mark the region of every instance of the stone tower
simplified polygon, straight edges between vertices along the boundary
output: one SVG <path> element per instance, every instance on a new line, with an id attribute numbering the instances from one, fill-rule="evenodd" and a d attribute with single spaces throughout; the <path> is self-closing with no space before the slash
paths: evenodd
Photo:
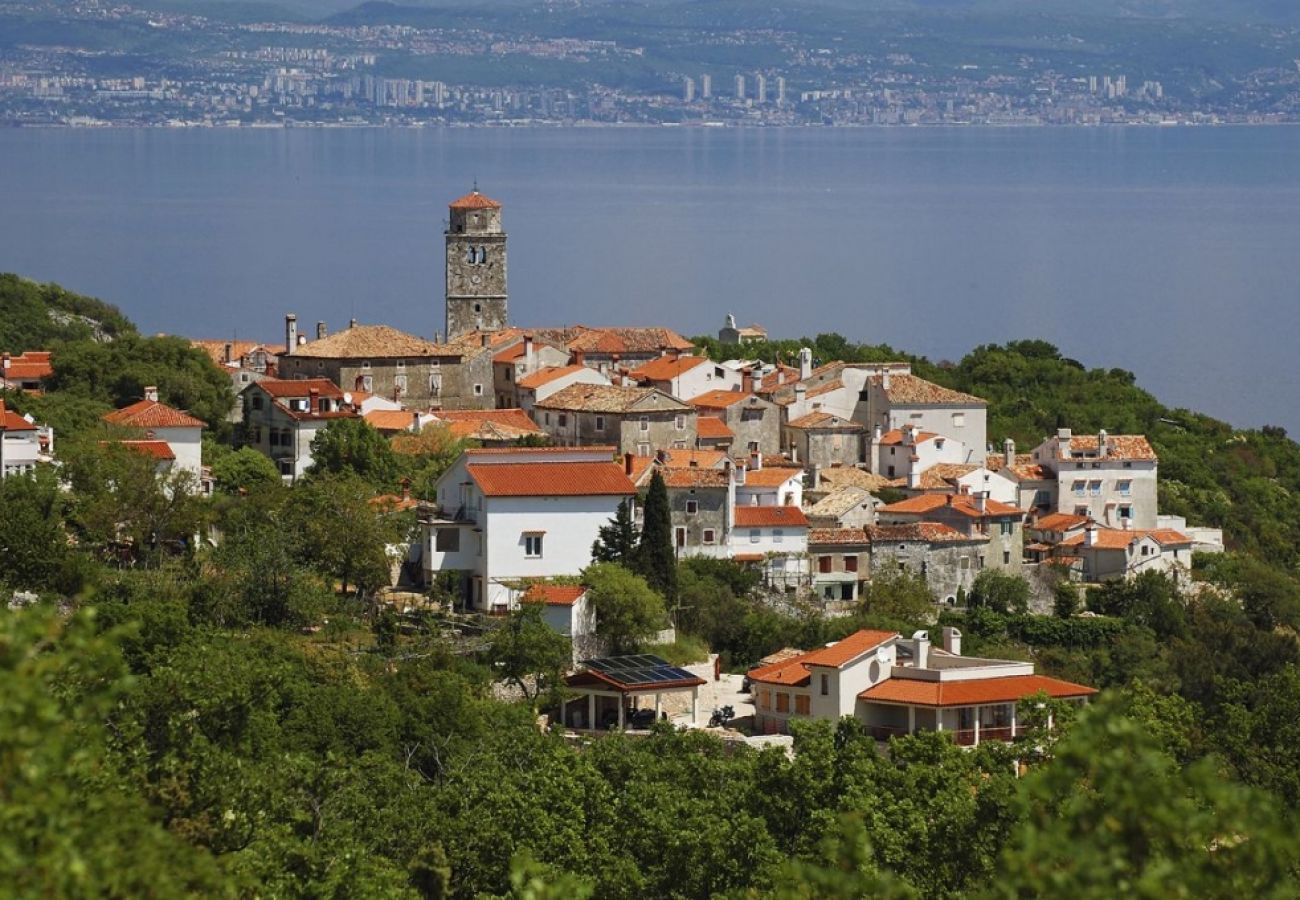
<path id="1" fill-rule="evenodd" d="M 449 204 L 449 222 L 446 234 L 446 336 L 449 341 L 474 330 L 495 331 L 507 325 L 506 235 L 502 227 L 502 205 L 475 190 Z"/>

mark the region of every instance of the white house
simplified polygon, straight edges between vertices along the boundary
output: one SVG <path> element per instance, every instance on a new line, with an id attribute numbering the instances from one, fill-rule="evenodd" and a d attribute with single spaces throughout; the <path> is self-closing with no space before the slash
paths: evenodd
<path id="1" fill-rule="evenodd" d="M 516 383 L 518 406 L 526 411 L 530 417 L 534 417 L 534 410 L 537 403 L 545 400 L 559 391 L 576 384 L 609 385 L 609 378 L 597 370 L 581 364 L 544 367 L 520 378 Z"/>
<path id="2" fill-rule="evenodd" d="M 866 378 L 865 386 L 866 404 L 860 420 L 872 428 L 880 427 L 882 434 L 910 425 L 918 432 L 928 432 L 961 441 L 968 457 L 954 462 L 982 463 L 986 455 L 987 429 L 987 403 L 983 399 L 938 385 L 913 375 L 886 372 Z"/>
<path id="3" fill-rule="evenodd" d="M 1017 703 L 1041 693 L 1056 698 L 1083 701 L 1097 692 L 1093 688 L 1035 674 L 1032 663 L 961 656 L 959 630 L 943 628 L 943 649 L 931 648 L 928 632 L 918 631 L 908 640 L 895 632 L 863 630 L 811 652 L 788 655 L 749 671 L 755 701 L 757 730 L 766 733 L 787 732 L 790 720 L 858 718 L 878 740 L 923 731 L 947 731 L 961 746 L 975 746 L 983 740 L 1010 741 L 1024 733 L 1024 723 L 1017 721 Z"/>
<path id="4" fill-rule="evenodd" d="M 730 534 L 732 558 L 740 562 L 761 563 L 767 584 L 799 587 L 808 574 L 808 545 L 809 523 L 802 510 L 796 506 L 747 506 L 737 505 L 734 512 L 734 526 Z"/>
<path id="5" fill-rule="evenodd" d="M 629 373 L 630 377 L 642 384 L 654 387 L 681 400 L 688 401 L 713 390 L 741 391 L 743 377 L 740 372 L 714 362 L 706 357 L 670 353 L 645 363 Z"/>
<path id="6" fill-rule="evenodd" d="M 249 386 L 244 393 L 244 440 L 276 463 L 284 480 L 291 481 L 305 474 L 312 464 L 311 445 L 317 434 L 334 420 L 357 417 L 355 410 L 344 402 L 344 392 L 330 380 L 322 377 L 296 380 L 265 379 Z"/>
<path id="7" fill-rule="evenodd" d="M 1047 439 L 1031 452 L 1032 460 L 1054 475 L 1052 487 L 1056 511 L 1090 517 L 1100 524 L 1113 528 L 1154 529 L 1157 525 L 1158 457 L 1146 438 L 1140 435 L 1108 435 L 1104 430 L 1095 435 L 1074 435 L 1069 428 L 1061 428 L 1055 436 Z"/>
<path id="8" fill-rule="evenodd" d="M 146 442 L 163 441 L 170 450 L 172 458 L 170 465 L 171 471 L 183 471 L 191 474 L 196 485 L 202 483 L 202 432 L 205 426 L 203 421 L 158 401 L 158 388 L 149 385 L 145 390 L 145 398 L 124 408 L 105 414 L 103 418 L 106 423 L 138 433 Z M 165 455 L 150 452 L 156 459 L 166 459 Z"/>
<path id="9" fill-rule="evenodd" d="M 468 449 L 436 482 L 436 504 L 422 515 L 422 564 L 427 579 L 433 580 L 438 572 L 458 572 L 459 596 L 468 608 L 499 613 L 514 607 L 530 581 L 578 574 L 591 562 L 591 549 L 600 528 L 612 519 L 620 502 L 637 493 L 623 466 L 612 461 L 613 447 L 525 448 Z"/>
<path id="10" fill-rule="evenodd" d="M 529 585 L 520 598 L 521 603 L 535 603 L 541 605 L 543 620 L 553 629 L 571 640 L 573 661 L 575 665 L 581 660 L 600 655 L 603 650 L 596 636 L 596 614 L 588 596 L 586 588 L 580 585 L 564 585 L 536 582 Z"/>
<path id="11" fill-rule="evenodd" d="M 884 433 L 877 427 L 871 441 L 868 456 L 873 473 L 892 479 L 904 479 L 908 487 L 917 488 L 922 474 L 938 464 L 965 464 L 971 457 L 970 451 L 961 441 L 938 433 L 921 431 L 910 424 Z M 983 461 L 982 453 L 979 460 Z"/>
<path id="12" fill-rule="evenodd" d="M 1059 554 L 1081 556 L 1084 581 L 1097 582 L 1135 577 L 1146 571 L 1159 571 L 1180 580 L 1190 573 L 1194 541 L 1191 537 L 1170 529 L 1118 529 L 1098 527 L 1090 522 L 1081 531 L 1064 539 L 1057 547 Z"/>
<path id="13" fill-rule="evenodd" d="M 39 426 L 29 417 L 21 416 L 6 407 L 4 401 L 0 399 L 0 478 L 32 471 L 39 462 L 48 462 L 53 449 L 53 430 L 45 426 Z"/>
<path id="14" fill-rule="evenodd" d="M 736 507 L 749 506 L 803 506 L 803 483 L 804 469 L 785 466 L 765 466 L 762 454 L 751 454 L 749 464 L 738 466 L 735 494 Z"/>

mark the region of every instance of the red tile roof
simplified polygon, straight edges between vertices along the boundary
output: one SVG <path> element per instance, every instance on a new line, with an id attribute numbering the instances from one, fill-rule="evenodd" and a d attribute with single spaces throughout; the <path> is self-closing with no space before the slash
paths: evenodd
<path id="1" fill-rule="evenodd" d="M 450 202 L 449 208 L 454 209 L 501 209 L 501 203 L 483 195 L 476 189 L 469 193 Z"/>
<path id="2" fill-rule="evenodd" d="M 1173 529 L 1141 529 L 1125 530 L 1099 527 L 1095 530 L 1093 547 L 1110 550 L 1123 550 L 1136 541 L 1149 537 L 1161 546 L 1189 545 L 1193 543 L 1191 538 Z M 1078 533 L 1060 542 L 1060 547 L 1069 547 L 1077 549 L 1087 549 L 1087 533 Z"/>
<path id="3" fill-rule="evenodd" d="M 1050 480 L 1052 477 L 1044 467 L 1034 462 L 1031 454 L 1019 454 L 1014 456 L 1012 464 L 1007 466 L 1004 454 L 991 454 L 987 456 L 986 467 L 994 472 L 1006 472 L 1008 476 L 1023 481 Z"/>
<path id="4" fill-rule="evenodd" d="M 956 681 L 925 682 L 903 678 L 889 678 L 858 694 L 861 700 L 933 707 L 958 707 L 979 704 L 1015 702 L 1043 691 L 1052 697 L 1084 697 L 1097 693 L 1097 689 L 1041 675 L 1016 675 Z"/>
<path id="5" fill-rule="evenodd" d="M 540 435 L 544 433 L 524 410 L 515 408 L 510 409 L 482 410 L 440 411 L 435 414 L 436 418 L 450 424 L 452 434 L 461 437 L 476 437 L 488 439 L 508 439 L 531 435 Z"/>
<path id="6" fill-rule="evenodd" d="M 35 425 L 29 422 L 23 417 L 6 408 L 4 401 L 0 399 L 0 430 L 7 431 L 33 431 L 37 430 Z"/>
<path id="7" fill-rule="evenodd" d="M 205 428 L 205 422 L 158 401 L 142 400 L 123 408 L 104 414 L 103 419 L 111 424 L 137 428 Z"/>
<path id="8" fill-rule="evenodd" d="M 810 530 L 808 540 L 809 546 L 820 545 L 844 545 L 865 544 L 869 543 L 863 528 L 815 528 Z"/>
<path id="9" fill-rule="evenodd" d="M 471 464 L 467 466 L 470 475 L 486 496 L 511 496 L 528 497 L 551 496 L 628 496 L 636 494 L 636 488 L 624 473 L 623 468 L 612 462 L 523 462 L 513 463 Z"/>
<path id="10" fill-rule="evenodd" d="M 1056 513 L 1040 517 L 1029 526 L 1037 530 L 1064 531 L 1081 527 L 1087 524 L 1088 520 L 1087 516 L 1076 515 L 1064 513 Z"/>
<path id="11" fill-rule="evenodd" d="M 322 378 L 292 380 L 286 379 L 264 379 L 253 384 L 275 399 L 290 398 L 308 398 L 314 389 L 322 397 L 341 400 L 344 392 L 329 379 Z"/>
<path id="12" fill-rule="evenodd" d="M 398 432 L 411 430 L 415 419 L 415 414 L 406 410 L 373 410 L 364 414 L 365 421 L 378 430 L 389 432 Z"/>
<path id="13" fill-rule="evenodd" d="M 787 427 L 802 429 L 830 429 L 848 431 L 865 431 L 865 426 L 860 423 L 844 419 L 823 411 L 815 411 L 787 423 Z"/>
<path id="14" fill-rule="evenodd" d="M 51 353 L 47 351 L 28 351 L 21 354 L 9 356 L 7 360 L 8 364 L 0 374 L 0 379 L 31 381 L 47 378 L 53 375 L 53 370 L 51 360 Z"/>
<path id="15" fill-rule="evenodd" d="M 808 652 L 785 657 L 766 665 L 760 665 L 747 673 L 751 681 L 778 685 L 795 686 L 808 685 L 811 677 L 810 666 L 842 667 L 861 655 L 898 636 L 896 632 L 869 630 L 860 630 L 831 645 Z"/>
<path id="16" fill-rule="evenodd" d="M 880 508 L 878 514 L 908 514 L 925 515 L 944 508 L 951 509 L 970 517 L 977 518 L 988 516 L 1023 516 L 1023 511 L 1016 507 L 991 499 L 985 500 L 985 511 L 978 510 L 975 496 L 963 494 L 936 494 L 932 493 L 915 496 Z"/>
<path id="17" fill-rule="evenodd" d="M 734 432 L 718 417 L 702 415 L 697 419 L 697 434 L 700 439 L 723 439 L 734 438 Z"/>
<path id="18" fill-rule="evenodd" d="M 1121 460 L 1158 460 L 1157 455 L 1145 436 L 1141 435 L 1108 435 L 1106 443 L 1107 458 Z M 1058 453 L 1059 459 L 1078 459 L 1081 455 L 1087 459 L 1097 459 L 1099 435 L 1073 435 L 1070 440 L 1071 456 L 1066 457 Z"/>
<path id="19" fill-rule="evenodd" d="M 697 408 L 724 409 L 753 395 L 737 390 L 723 390 L 719 389 L 706 392 L 693 398 L 690 403 Z"/>
<path id="20" fill-rule="evenodd" d="M 526 457 L 530 457 L 536 454 L 600 454 L 612 459 L 617 449 L 614 445 L 588 445 L 584 446 L 513 447 L 486 448 L 474 448 L 467 451 L 472 457 L 487 455 L 509 455 L 514 454 Z"/>
<path id="21" fill-rule="evenodd" d="M 894 374 L 890 373 L 890 387 L 885 392 L 890 402 L 894 404 L 911 405 L 977 405 L 986 406 L 987 402 L 981 398 L 935 384 L 917 376 Z M 873 385 L 882 386 L 884 376 L 871 376 L 870 381 Z"/>
<path id="22" fill-rule="evenodd" d="M 883 446 L 898 445 L 902 444 L 904 440 L 904 431 L 896 428 L 883 434 L 878 443 Z M 925 432 L 914 432 L 914 443 L 920 444 L 941 436 L 936 433 Z"/>
<path id="23" fill-rule="evenodd" d="M 760 487 L 780 487 L 793 478 L 801 475 L 804 470 L 800 468 L 769 466 L 759 469 L 750 469 L 746 471 L 745 482 L 747 486 Z"/>
<path id="24" fill-rule="evenodd" d="M 729 474 L 725 470 L 711 468 L 689 467 L 665 467 L 660 470 L 666 487 L 679 489 L 694 488 L 726 488 L 730 480 Z"/>
<path id="25" fill-rule="evenodd" d="M 120 445 L 130 450 L 155 459 L 165 461 L 175 460 L 175 454 L 171 447 L 166 441 L 154 440 L 126 440 L 119 442 Z"/>
<path id="26" fill-rule="evenodd" d="M 586 366 L 575 364 L 561 367 L 544 367 L 517 380 L 517 388 L 534 389 L 566 376 L 585 370 Z"/>
<path id="27" fill-rule="evenodd" d="M 682 355 L 675 358 L 669 354 L 650 361 L 635 369 L 630 373 L 632 377 L 639 380 L 658 381 L 666 381 L 677 377 L 701 365 L 712 363 L 707 357 Z"/>
<path id="28" fill-rule="evenodd" d="M 968 536 L 942 523 L 926 522 L 918 522 L 898 525 L 872 525 L 865 528 L 868 541 L 874 543 L 895 543 L 915 541 L 923 541 L 933 543 L 985 543 L 985 538 L 976 535 Z"/>
<path id="29" fill-rule="evenodd" d="M 553 606 L 573 606 L 586 592 L 586 588 L 582 586 L 561 585 L 533 583 L 528 588 L 522 598 L 522 602 L 533 602 Z"/>
<path id="30" fill-rule="evenodd" d="M 735 523 L 737 527 L 808 527 L 808 521 L 802 510 L 794 506 L 736 506 L 735 511 Z"/>

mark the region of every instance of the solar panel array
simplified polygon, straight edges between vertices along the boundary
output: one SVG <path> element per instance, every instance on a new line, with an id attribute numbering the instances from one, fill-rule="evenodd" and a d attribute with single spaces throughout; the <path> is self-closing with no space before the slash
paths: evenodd
<path id="1" fill-rule="evenodd" d="M 672 665 L 657 656 L 642 654 L 628 656 L 610 657 L 587 660 L 584 664 L 590 669 L 605 675 L 621 684 L 632 686 L 644 686 L 677 682 L 695 679 L 699 677 L 688 671 Z"/>

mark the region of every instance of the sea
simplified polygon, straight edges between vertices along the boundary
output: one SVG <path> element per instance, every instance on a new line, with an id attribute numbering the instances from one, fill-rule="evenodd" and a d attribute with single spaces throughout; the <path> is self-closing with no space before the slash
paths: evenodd
<path id="1" fill-rule="evenodd" d="M 1124 368 L 1167 404 L 1204 411 L 1240 426 L 1280 425 L 1300 435 L 1300 127 L 974 128 L 538 128 L 411 129 L 0 129 L 0 268 L 100 297 L 121 307 L 143 330 L 209 338 L 282 340 L 284 313 L 294 312 L 309 334 L 319 320 L 334 332 L 353 318 L 432 337 L 443 328 L 445 204 L 475 187 L 504 204 L 511 317 L 517 325 L 665 325 L 688 335 L 716 332 L 729 313 L 780 338 L 829 333 L 954 361 L 979 344 L 1044 338 L 1089 367 Z"/>

